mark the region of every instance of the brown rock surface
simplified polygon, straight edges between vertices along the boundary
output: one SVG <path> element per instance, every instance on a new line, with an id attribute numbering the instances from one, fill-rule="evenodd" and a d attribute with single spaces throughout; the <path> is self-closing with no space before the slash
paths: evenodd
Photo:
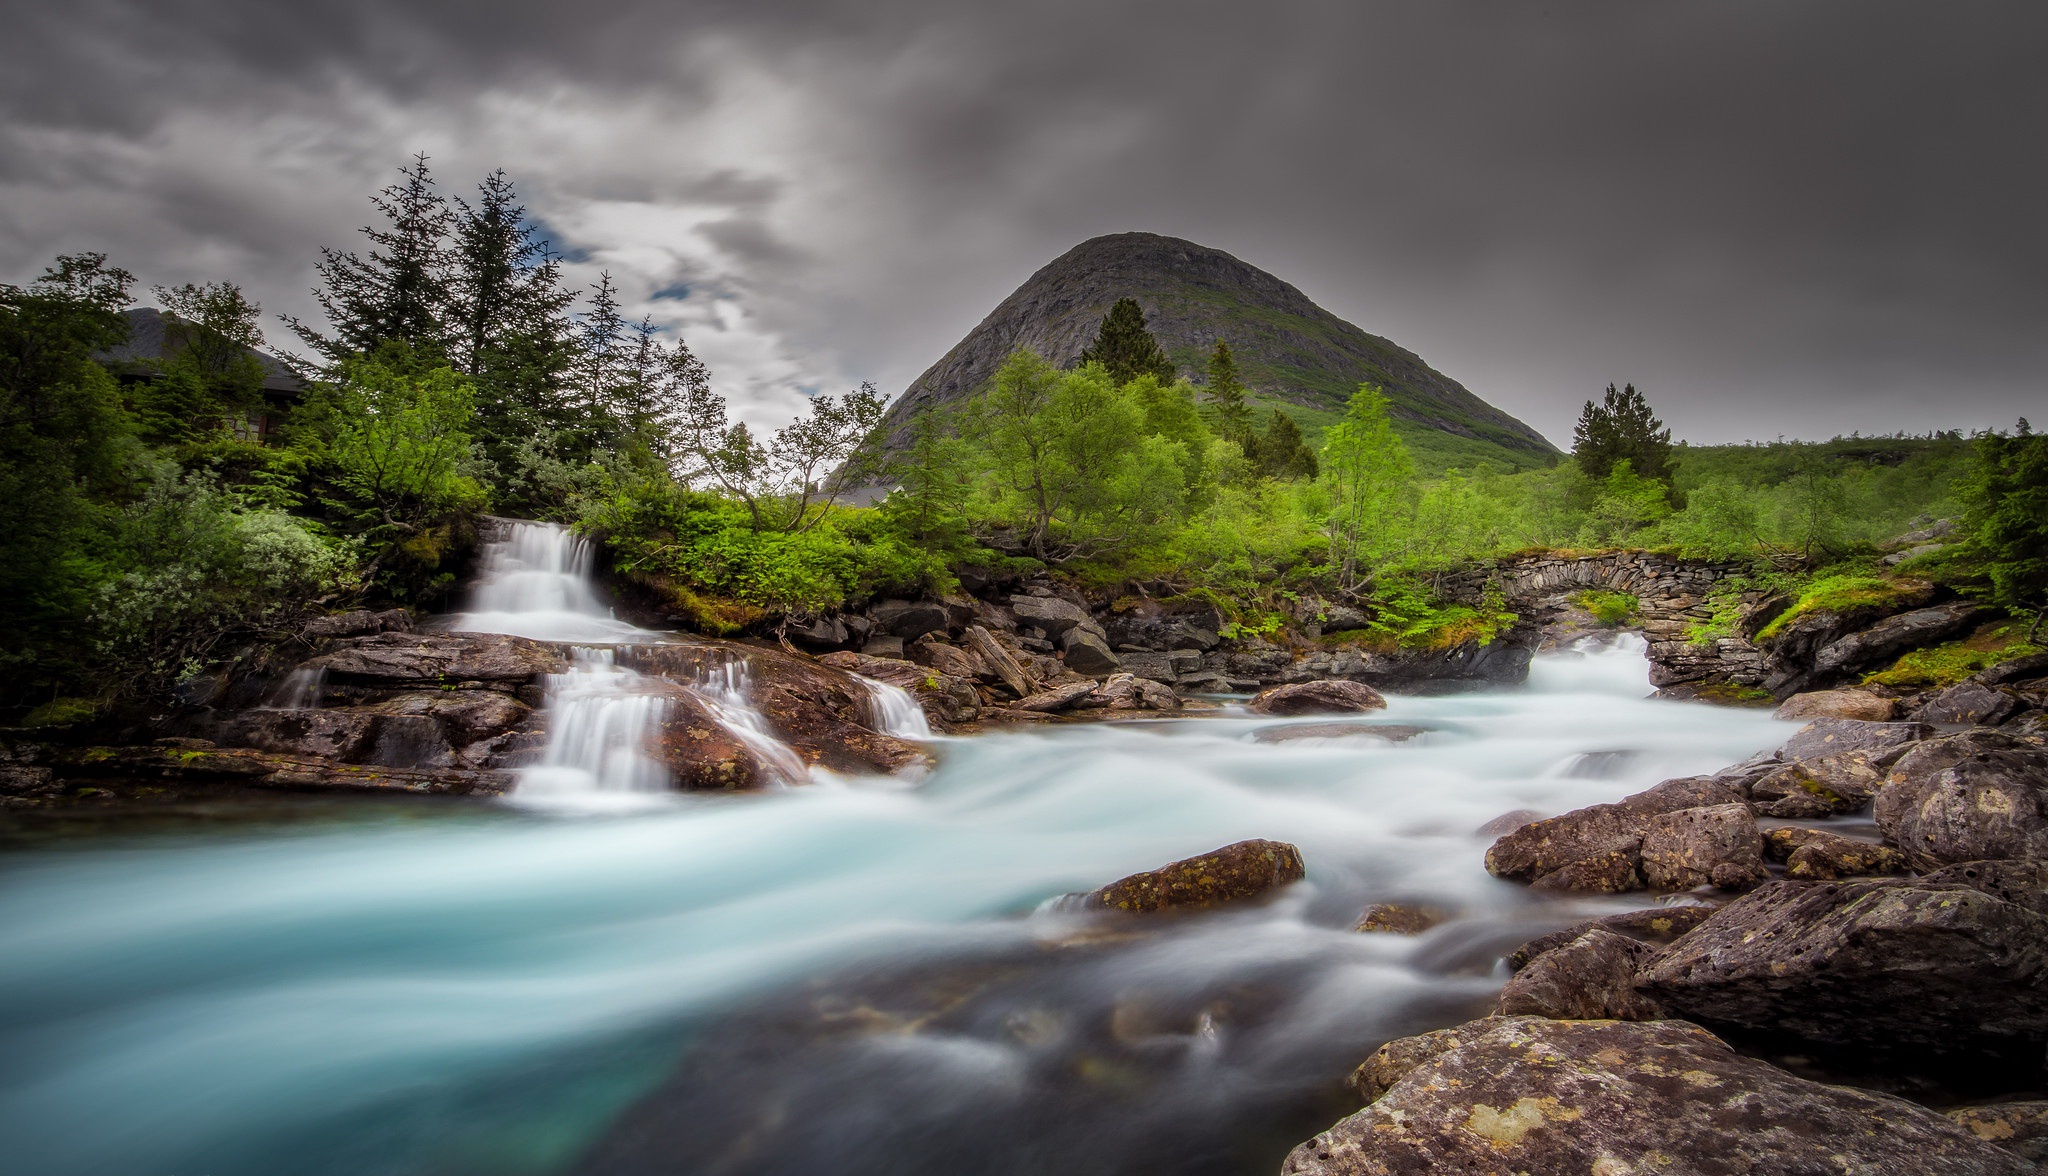
<path id="1" fill-rule="evenodd" d="M 1706 920 L 1718 908 L 1702 905 L 1656 906 L 1581 922 L 1569 928 L 1528 941 L 1509 954 L 1507 961 L 1512 970 L 1518 971 L 1546 952 L 1571 943 L 1590 930 L 1599 929 L 1655 945 L 1668 944 Z"/>
<path id="2" fill-rule="evenodd" d="M 1811 1082 L 1735 1052 L 1705 1029 L 1683 1022 L 1562 1021 L 1513 1018 L 1475 1022 L 1420 1039 L 1403 1051 L 1390 1042 L 1385 1072 L 1407 1067 L 1395 1077 L 1377 1073 L 1360 1086 L 1385 1090 L 1372 1104 L 1295 1149 L 1282 1167 L 1283 1176 L 1649 1176 L 1821 1176 L 1916 1176 L 1941 1171 L 1986 1176 L 2029 1176 L 2033 1165 L 1931 1111 L 1885 1096 Z"/>
<path id="3" fill-rule="evenodd" d="M 1199 908 L 1255 897 L 1302 879 L 1306 871 L 1298 848 L 1287 843 L 1255 839 L 1235 843 L 1207 853 L 1121 879 L 1087 895 L 1087 905 L 1137 913 Z"/>
<path id="4" fill-rule="evenodd" d="M 1818 1045 L 1884 1054 L 2025 1056 L 2038 1065 L 2048 1025 L 2048 916 L 1959 882 L 1928 879 L 1886 879 L 1835 883 L 1771 882 L 1726 907 L 1668 948 L 1640 977 L 1641 988 L 1679 1014 L 1713 1024 L 1788 1035 Z"/>
<path id="5" fill-rule="evenodd" d="M 1510 979 L 1500 995 L 1497 1011 L 1502 1016 L 1532 1015 L 1557 1019 L 1655 1020 L 1668 1015 L 1659 1003 L 1634 989 L 1636 974 L 1664 949 L 1596 926 L 1566 944 L 1541 954 Z"/>
<path id="6" fill-rule="evenodd" d="M 380 685 L 443 685 L 461 682 L 523 682 L 563 670 L 565 659 L 558 649 L 542 643 L 510 635 L 483 633 L 388 632 L 338 641 L 329 651 L 304 663 L 304 668 L 323 670 L 336 678 Z"/>
<path id="7" fill-rule="evenodd" d="M 1252 713 L 1266 715 L 1301 715 L 1325 713 L 1352 713 L 1384 708 L 1387 704 L 1378 691 L 1362 683 L 1342 680 L 1320 680 L 1282 685 L 1263 691 L 1254 697 L 1247 707 Z"/>
<path id="8" fill-rule="evenodd" d="M 1948 863 L 1989 859 L 2048 859 L 2048 751 L 1997 732 L 1981 730 L 1924 743 L 1894 764 L 1873 810 L 1879 827 L 1920 868 L 1935 868 Z"/>
<path id="9" fill-rule="evenodd" d="M 1653 889 L 1686 890 L 1709 884 L 1726 890 L 1746 889 L 1767 877 L 1762 858 L 1762 839 L 1750 807 L 1738 803 L 1685 809 L 1651 816 L 1643 822 L 1643 837 L 1639 847 L 1640 871 L 1646 884 Z"/>
<path id="10" fill-rule="evenodd" d="M 1896 706 L 1895 700 L 1863 688 L 1842 688 L 1834 690 L 1816 691 L 1793 695 L 1774 711 L 1773 717 L 1782 720 L 1809 720 L 1827 717 L 1869 721 L 1887 721 L 1893 717 Z"/>
<path id="11" fill-rule="evenodd" d="M 2048 1101 L 2014 1101 L 2005 1103 L 1959 1108 L 1946 1112 L 1947 1117 L 1981 1140 L 1994 1144 L 2040 1167 L 2048 1167 Z"/>

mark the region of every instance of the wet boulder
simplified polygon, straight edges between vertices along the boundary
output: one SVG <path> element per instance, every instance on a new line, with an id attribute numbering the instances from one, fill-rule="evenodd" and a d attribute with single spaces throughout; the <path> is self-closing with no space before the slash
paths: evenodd
<path id="1" fill-rule="evenodd" d="M 1646 884 L 1641 872 L 1641 852 L 1648 818 L 1689 809 L 1740 805 L 1741 797 L 1720 780 L 1710 777 L 1693 777 L 1667 781 L 1617 803 L 1590 806 L 1554 817 L 1525 824 L 1500 837 L 1486 853 L 1486 867 L 1497 877 L 1527 881 L 1542 889 L 1614 893 L 1642 888 Z M 1659 850 L 1676 863 L 1683 852 L 1677 828 L 1660 835 Z"/>
<path id="2" fill-rule="evenodd" d="M 2026 708 L 2026 702 L 2014 694 L 1980 681 L 1970 680 L 1945 689 L 1922 704 L 1912 715 L 1916 720 L 1932 724 L 1997 726 Z"/>
<path id="3" fill-rule="evenodd" d="M 301 668 L 324 672 L 340 680 L 374 686 L 445 686 L 468 682 L 491 683 L 532 682 L 547 674 L 561 672 L 566 660 L 557 648 L 521 637 L 487 633 L 387 632 L 339 641 L 329 651 L 304 663 Z"/>
<path id="4" fill-rule="evenodd" d="M 1287 843 L 1254 838 L 1229 845 L 1210 852 L 1127 877 L 1090 893 L 1084 901 L 1086 906 L 1137 913 L 1197 909 L 1257 897 L 1303 879 L 1306 870 L 1299 849 Z"/>
<path id="5" fill-rule="evenodd" d="M 1880 829 L 1917 865 L 1928 868 L 1954 862 L 1988 859 L 2048 859 L 2048 750 L 1994 731 L 1980 730 L 1927 742 L 1895 763 L 1873 810 Z"/>
<path id="6" fill-rule="evenodd" d="M 1903 874 L 1909 866 L 1906 857 L 1894 848 L 1825 831 L 1795 826 L 1772 828 L 1764 834 L 1764 850 L 1766 858 L 1785 863 L 1787 876 L 1804 880 L 1826 881 L 1841 878 Z"/>
<path id="7" fill-rule="evenodd" d="M 1056 596 L 1016 595 L 1011 598 L 1011 609 L 1020 624 L 1036 627 L 1044 632 L 1048 639 L 1055 640 L 1077 626 L 1093 626 L 1094 622 L 1088 610 L 1077 604 Z"/>
<path id="8" fill-rule="evenodd" d="M 867 614 L 877 633 L 891 635 L 906 641 L 911 641 L 927 633 L 946 631 L 950 619 L 947 609 L 940 603 L 927 600 L 914 601 L 892 599 L 879 601 L 869 607 Z"/>
<path id="9" fill-rule="evenodd" d="M 1052 713 L 1073 707 L 1096 692 L 1096 682 L 1084 680 L 1057 684 L 1027 697 L 1014 704 L 1011 709 L 1027 712 Z"/>
<path id="10" fill-rule="evenodd" d="M 1562 947 L 1594 929 L 1624 936 L 1651 945 L 1667 945 L 1706 920 L 1718 908 L 1702 905 L 1651 907 L 1585 921 L 1563 930 L 1528 941 L 1509 954 L 1507 962 L 1511 970 L 1518 971 L 1546 952 Z"/>
<path id="11" fill-rule="evenodd" d="M 409 631 L 412 627 L 411 614 L 404 608 L 384 610 L 359 609 L 315 618 L 307 622 L 301 630 L 302 635 L 310 639 L 337 639 L 393 632 Z"/>
<path id="12" fill-rule="evenodd" d="M 1433 928 L 1451 917 L 1451 912 L 1438 907 L 1409 903 L 1373 903 L 1363 910 L 1353 929 L 1361 933 L 1387 933 L 1409 935 L 1420 934 Z"/>
<path id="13" fill-rule="evenodd" d="M 1738 803 L 1683 809 L 1647 817 L 1642 824 L 1643 835 L 1639 850 L 1641 876 L 1651 889 L 1681 891 L 1709 885 L 1728 890 L 1747 889 L 1767 877 L 1762 858 L 1762 839 L 1755 818 L 1747 805 Z"/>
<path id="14" fill-rule="evenodd" d="M 2038 1066 L 2048 1031 L 2048 916 L 1956 880 L 1885 879 L 1834 883 L 1771 882 L 1731 904 L 1671 946 L 1639 975 L 1642 989 L 1680 1015 L 1712 1024 L 1793 1037 L 1822 1047 L 1876 1055 L 2006 1057 Z"/>
<path id="15" fill-rule="evenodd" d="M 1078 673 L 1097 676 L 1115 673 L 1120 667 L 1119 660 L 1099 633 L 1093 629 L 1077 626 L 1067 630 L 1057 639 L 1061 649 L 1061 659 L 1066 667 Z"/>
<path id="16" fill-rule="evenodd" d="M 908 645 L 906 652 L 911 660 L 917 664 L 936 670 L 945 675 L 966 680 L 976 680 L 988 674 L 988 669 L 974 652 L 958 647 L 939 639 L 936 634 L 927 634 Z"/>
<path id="17" fill-rule="evenodd" d="M 1513 976 L 1502 990 L 1496 1012 L 1504 1016 L 1531 1015 L 1559 1019 L 1585 1020 L 1606 1019 L 1635 1021 L 1660 1019 L 1668 1014 L 1659 1003 L 1635 989 L 1636 973 L 1661 952 L 1661 947 L 1595 927 L 1568 943 L 1540 955 Z"/>
<path id="18" fill-rule="evenodd" d="M 833 616 L 822 616 L 803 621 L 791 621 L 784 630 L 785 635 L 801 646 L 811 649 L 834 650 L 844 648 L 853 641 L 853 635 L 843 618 Z"/>
<path id="19" fill-rule="evenodd" d="M 779 782 L 774 767 L 734 731 L 719 720 L 702 699 L 689 690 L 672 683 L 662 683 L 652 689 L 666 700 L 662 715 L 647 750 L 666 769 L 672 787 L 686 791 L 745 791 L 768 787 Z"/>
<path id="20" fill-rule="evenodd" d="M 1861 752 L 1851 751 L 1786 764 L 1751 782 L 1747 794 L 1759 815 L 1790 819 L 1803 819 L 1858 812 L 1867 806 L 1885 781 L 1885 769 Z"/>
<path id="21" fill-rule="evenodd" d="M 1319 680 L 1277 686 L 1257 694 L 1247 706 L 1255 714 L 1282 716 L 1334 713 L 1354 713 L 1386 708 L 1386 701 L 1378 691 L 1360 682 L 1341 680 Z"/>
<path id="22" fill-rule="evenodd" d="M 1946 1112 L 1946 1116 L 1981 1140 L 1994 1144 L 2036 1165 L 2038 1169 L 2048 1169 L 2048 1101 L 2013 1101 L 1987 1105 L 1958 1108 Z"/>
<path id="23" fill-rule="evenodd" d="M 1957 601 L 1895 615 L 1823 647 L 1813 656 L 1812 669 L 1816 680 L 1832 679 L 1879 667 L 1912 650 L 1919 649 L 1965 634 L 1984 620 L 1996 614 L 1996 610 L 1978 603 Z"/>
<path id="24" fill-rule="evenodd" d="M 1938 734 L 1932 726 L 1917 722 L 1876 722 L 1826 718 L 1813 721 L 1796 733 L 1778 750 L 1777 758 L 1788 763 L 1848 753 L 1861 754 L 1879 767 L 1887 766 L 1912 748 L 1914 744 Z"/>
<path id="25" fill-rule="evenodd" d="M 1807 1081 L 1763 1062 L 1743 1057 L 1705 1029 L 1683 1022 L 1564 1021 L 1521 1017 L 1480 1021 L 1426 1036 L 1390 1059 L 1362 1088 L 1384 1084 L 1384 1092 L 1368 1106 L 1293 1150 L 1282 1167 L 1283 1176 L 1521 1176 L 1532 1173 L 1788 1176 L 1846 1172 L 1898 1176 L 1930 1172 L 1967 1172 L 1975 1176 L 2025 1176 L 2033 1165 L 1934 1112 L 1892 1097 Z"/>
<path id="26" fill-rule="evenodd" d="M 1146 710 L 1176 710 L 1180 704 L 1179 699 L 1170 688 L 1158 682 L 1140 678 L 1128 673 L 1113 673 L 1093 690 L 1073 704 L 1075 709 L 1105 709 L 1115 711 Z"/>
<path id="27" fill-rule="evenodd" d="M 1797 694 L 1788 699 L 1773 712 L 1773 717 L 1782 720 L 1809 720 L 1823 718 L 1839 718 L 1866 721 L 1886 721 L 1892 718 L 1897 704 L 1895 700 L 1864 688 L 1843 688 Z"/>

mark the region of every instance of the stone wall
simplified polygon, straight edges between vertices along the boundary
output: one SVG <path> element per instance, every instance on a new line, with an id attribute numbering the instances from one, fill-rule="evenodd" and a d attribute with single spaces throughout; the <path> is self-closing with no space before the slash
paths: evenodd
<path id="1" fill-rule="evenodd" d="M 1685 638 L 1686 627 L 1711 616 L 1705 597 L 1716 584 L 1745 570 L 1742 565 L 1704 562 L 1643 551 L 1619 551 L 1579 557 L 1540 554 L 1493 561 L 1438 578 L 1437 591 L 1451 599 L 1476 603 L 1491 584 L 1497 586 L 1511 608 L 1538 623 L 1548 623 L 1564 613 L 1572 595 L 1591 588 L 1632 594 L 1640 602 L 1641 620 L 1637 626 L 1648 641 L 1653 683 L 1660 687 L 1698 687 L 1727 684 L 1754 688 L 1765 678 L 1764 653 L 1739 634 L 1719 639 L 1707 646 L 1693 646 Z M 1762 593 L 1744 592 L 1741 603 L 1746 608 L 1758 602 Z"/>

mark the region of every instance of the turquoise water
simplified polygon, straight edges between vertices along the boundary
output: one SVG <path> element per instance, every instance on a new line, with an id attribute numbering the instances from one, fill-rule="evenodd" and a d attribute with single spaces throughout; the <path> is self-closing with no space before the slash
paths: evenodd
<path id="1" fill-rule="evenodd" d="M 1253 717 L 1074 726 L 939 742 L 940 767 L 920 782 L 834 779 L 754 797 L 676 797 L 649 810 L 582 816 L 497 802 L 366 808 L 362 816 L 254 823 L 225 832 L 139 830 L 0 852 L 0 1136 L 13 1174 L 145 1174 L 927 1171 L 1274 1170 L 1273 1125 L 1324 1114 L 1333 1082 L 1378 1041 L 1481 1009 L 1500 983 L 1499 952 L 1599 904 L 1542 899 L 1484 874 L 1482 824 L 1512 809 L 1551 812 L 1620 796 L 1670 776 L 1712 770 L 1779 742 L 1793 728 L 1757 713 L 1649 700 L 1638 646 L 1539 660 L 1528 688 L 1462 697 L 1398 699 L 1370 721 L 1429 728 L 1408 744 L 1357 738 L 1259 743 Z M 1171 922 L 1139 940 L 1076 945 L 1073 917 L 1039 911 L 1052 898 L 1249 836 L 1291 840 L 1304 850 L 1310 879 L 1271 905 Z M 944 1017 L 817 1030 L 825 992 L 908 995 L 918 978 L 974 966 L 993 976 Z M 1422 937 L 1356 935 L 1348 928 L 1366 901 L 1428 900 L 1456 917 Z M 1178 1140 L 1134 1152 L 1117 1139 Z"/>

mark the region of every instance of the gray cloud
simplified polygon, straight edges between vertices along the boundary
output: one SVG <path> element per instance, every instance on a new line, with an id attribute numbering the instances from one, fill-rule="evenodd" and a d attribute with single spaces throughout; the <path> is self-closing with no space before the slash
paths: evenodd
<path id="1" fill-rule="evenodd" d="M 1473 390 L 1563 440 L 1579 401 L 1610 381 L 1634 380 L 1684 436 L 1701 440 L 1995 425 L 2043 408 L 2048 355 L 2048 233 L 2040 225 L 2048 87 L 2036 63 L 2048 16 L 2037 4 L 1808 3 L 1270 4 L 617 3 L 596 9 L 537 3 L 85 3 L 23 7 L 0 54 L 0 275 L 20 280 L 60 251 L 99 246 L 154 282 L 236 277 L 274 309 L 302 312 L 318 244 L 346 244 L 373 191 L 412 150 L 428 150 L 452 190 L 502 164 L 522 183 L 535 213 L 590 256 L 578 280 L 609 266 L 643 306 L 703 345 L 736 399 L 766 418 L 792 407 L 802 388 L 870 378 L 900 388 L 1036 267 L 1087 235 L 1138 228 L 1183 235 L 1233 252 L 1290 280 L 1339 314 L 1412 347 Z M 691 298 L 652 298 L 683 283 Z"/>

